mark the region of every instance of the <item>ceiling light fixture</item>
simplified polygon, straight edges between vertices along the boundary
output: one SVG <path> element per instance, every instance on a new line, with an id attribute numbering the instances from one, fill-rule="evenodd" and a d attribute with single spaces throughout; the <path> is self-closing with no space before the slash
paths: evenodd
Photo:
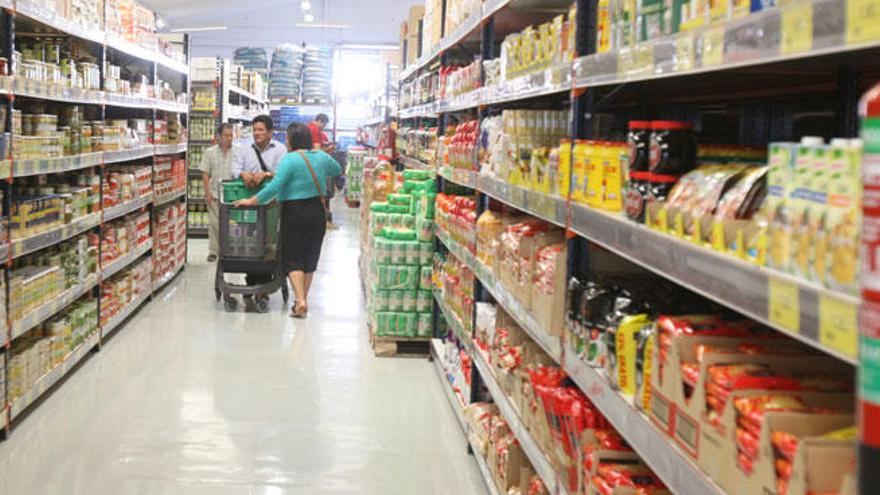
<path id="1" fill-rule="evenodd" d="M 211 26 L 207 27 L 188 27 L 184 28 L 172 29 L 171 32 L 180 33 L 194 32 L 211 31 L 218 31 L 225 30 L 228 28 L 225 26 Z"/>
<path id="2" fill-rule="evenodd" d="M 306 12 L 304 15 L 304 22 L 309 23 L 315 22 L 314 21 L 314 15 L 309 12 Z"/>
<path id="3" fill-rule="evenodd" d="M 310 0 L 303 0 L 301 4 L 301 9 L 305 11 L 310 10 L 311 10 L 311 5 Z"/>
<path id="4" fill-rule="evenodd" d="M 399 46 L 397 45 L 370 44 L 343 44 L 342 48 L 346 49 L 359 50 L 367 50 L 390 51 L 394 51 L 399 50 Z"/>
<path id="5" fill-rule="evenodd" d="M 320 23 L 305 22 L 296 24 L 296 27 L 307 28 L 315 28 L 338 29 L 347 29 L 351 27 L 349 24 L 325 23 Z"/>

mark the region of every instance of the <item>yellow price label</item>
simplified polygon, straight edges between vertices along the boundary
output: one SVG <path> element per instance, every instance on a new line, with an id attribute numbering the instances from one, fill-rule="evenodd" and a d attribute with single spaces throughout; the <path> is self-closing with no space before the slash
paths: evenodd
<path id="1" fill-rule="evenodd" d="M 674 70 L 677 72 L 682 71 L 688 71 L 693 69 L 695 65 L 694 44 L 693 33 L 683 33 L 677 37 L 675 42 L 676 46 L 676 54 L 674 66 Z"/>
<path id="2" fill-rule="evenodd" d="M 835 350 L 849 357 L 857 357 L 858 330 L 858 313 L 857 306 L 838 299 L 822 295 L 819 300 L 819 338 L 822 345 Z"/>
<path id="3" fill-rule="evenodd" d="M 722 64 L 724 59 L 724 38 L 725 32 L 723 26 L 709 28 L 703 33 L 702 42 L 702 67 L 709 67 Z"/>
<path id="4" fill-rule="evenodd" d="M 799 333 L 800 329 L 800 319 L 799 290 L 797 286 L 790 283 L 773 278 L 769 278 L 768 305 L 768 319 L 773 323 L 795 333 Z"/>
<path id="5" fill-rule="evenodd" d="M 847 0 L 846 5 L 846 40 L 847 44 L 857 44 L 880 39 L 880 0 Z"/>
<path id="6" fill-rule="evenodd" d="M 800 2 L 798 4 L 787 6 L 783 10 L 781 18 L 781 52 L 784 54 L 792 54 L 804 52 L 811 50 L 813 45 L 813 6 L 812 2 Z"/>

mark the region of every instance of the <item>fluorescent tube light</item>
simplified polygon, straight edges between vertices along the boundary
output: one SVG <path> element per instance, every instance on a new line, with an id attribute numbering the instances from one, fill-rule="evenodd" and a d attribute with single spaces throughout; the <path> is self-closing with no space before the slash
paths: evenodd
<path id="1" fill-rule="evenodd" d="M 226 26 L 210 26 L 208 27 L 191 27 L 172 29 L 171 32 L 180 33 L 191 32 L 214 31 L 219 31 L 228 29 Z"/>

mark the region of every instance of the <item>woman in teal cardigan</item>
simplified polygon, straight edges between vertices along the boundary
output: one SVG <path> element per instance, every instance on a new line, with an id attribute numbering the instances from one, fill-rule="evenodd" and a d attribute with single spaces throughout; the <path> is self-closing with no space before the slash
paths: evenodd
<path id="1" fill-rule="evenodd" d="M 322 198 L 326 198 L 328 179 L 340 176 L 342 172 L 340 164 L 324 151 L 314 150 L 309 128 L 301 124 L 291 124 L 287 130 L 287 147 L 290 152 L 282 158 L 276 170 L 274 178 L 254 197 L 236 202 L 241 206 L 252 206 L 266 203 L 276 198 L 281 202 L 281 239 L 282 261 L 297 299 L 290 315 L 296 318 L 304 318 L 308 311 L 307 298 L 319 260 L 323 241 L 326 231 L 326 219 Z"/>

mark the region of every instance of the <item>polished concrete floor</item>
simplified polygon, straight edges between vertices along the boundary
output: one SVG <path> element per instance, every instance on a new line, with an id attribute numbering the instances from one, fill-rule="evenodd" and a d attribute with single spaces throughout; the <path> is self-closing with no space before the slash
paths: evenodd
<path id="1" fill-rule="evenodd" d="M 422 359 L 383 359 L 372 357 L 365 328 L 365 312 L 357 274 L 358 238 L 355 214 L 337 207 L 337 220 L 343 227 L 329 235 L 311 300 L 311 316 L 304 321 L 290 319 L 278 296 L 273 296 L 270 314 L 226 313 L 213 297 L 213 266 L 205 263 L 206 241 L 192 241 L 188 269 L 118 332 L 28 416 L 16 424 L 9 438 L 0 444 L 0 495 L 75 494 L 404 494 L 484 494 L 484 486 L 429 362 Z"/>

